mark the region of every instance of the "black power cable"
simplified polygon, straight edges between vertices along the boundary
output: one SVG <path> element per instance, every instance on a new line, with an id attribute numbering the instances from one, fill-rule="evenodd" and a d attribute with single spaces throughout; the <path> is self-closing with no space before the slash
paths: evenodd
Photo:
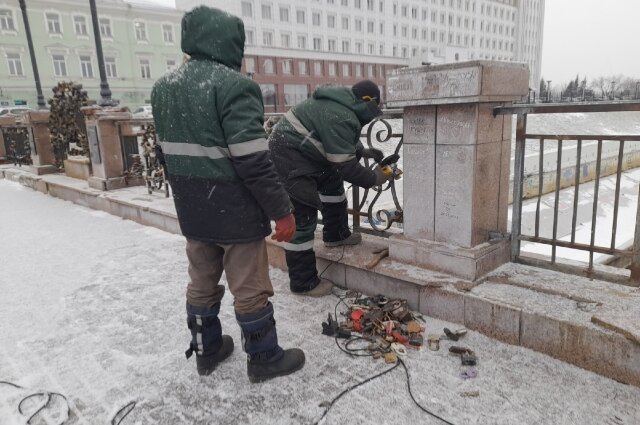
<path id="1" fill-rule="evenodd" d="M 412 391 L 410 383 L 410 377 L 407 365 L 399 358 L 395 365 L 384 371 L 370 377 L 361 382 L 347 388 L 340 393 L 329 402 L 321 404 L 325 409 L 322 415 L 313 425 L 319 425 L 321 421 L 325 418 L 329 411 L 339 399 L 351 391 L 388 373 L 394 370 L 401 364 L 405 372 L 407 388 L 412 401 L 419 409 L 447 425 L 454 425 L 453 423 L 432 412 L 420 404 L 415 398 Z M 349 348 L 349 345 L 357 341 L 368 341 L 364 337 L 355 335 L 349 338 L 345 342 L 344 347 L 339 343 L 337 335 L 333 339 L 340 350 L 352 357 L 368 357 L 373 356 L 373 353 L 366 349 L 360 348 Z M 335 317 L 337 321 L 337 308 L 342 302 L 347 308 L 349 307 L 344 300 L 348 297 L 345 294 L 341 296 L 334 293 L 339 300 L 334 309 Z M 361 296 L 358 292 L 355 299 L 357 299 Z M 381 348 L 379 352 L 384 352 Z M 362 351 L 368 351 L 363 354 Z M 329 267 L 328 265 L 325 270 Z"/>
<path id="2" fill-rule="evenodd" d="M 24 416 L 26 412 L 23 412 L 23 403 L 31 398 L 39 396 L 46 396 L 47 398 L 45 403 L 41 406 L 27 419 L 26 424 L 30 425 L 32 420 L 44 409 L 48 407 L 53 396 L 59 396 L 65 401 L 67 409 L 67 418 L 57 425 L 64 425 L 70 418 L 71 408 L 70 410 L 69 402 L 66 396 L 60 393 L 54 392 L 34 392 L 22 398 L 18 404 L 18 412 Z M 121 408 L 118 411 L 111 420 L 111 425 L 118 425 L 129 415 L 136 405 L 136 401 L 131 401 Z M 9 381 L 0 380 L 0 384 L 3 384 L 11 386 L 15 388 L 24 390 L 26 388 Z M 122 414 L 123 416 L 117 417 Z"/>

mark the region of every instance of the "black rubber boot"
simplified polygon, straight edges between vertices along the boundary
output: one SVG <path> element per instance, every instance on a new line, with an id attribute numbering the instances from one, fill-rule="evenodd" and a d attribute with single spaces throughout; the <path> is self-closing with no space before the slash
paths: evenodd
<path id="1" fill-rule="evenodd" d="M 264 309 L 258 312 L 249 314 L 235 314 L 242 331 L 243 347 L 247 355 L 247 372 L 250 382 L 255 383 L 260 382 L 280 376 L 284 376 L 299 370 L 304 366 L 305 358 L 303 351 L 296 348 L 283 350 L 278 344 L 272 303 L 268 303 Z"/>
<path id="2" fill-rule="evenodd" d="M 233 351 L 234 347 L 233 339 L 227 335 L 222 335 L 221 325 L 218 316 L 220 304 L 207 308 L 205 307 L 196 307 L 187 303 L 187 323 L 192 335 L 192 340 L 188 349 L 185 353 L 188 360 L 195 351 L 197 370 L 199 374 L 204 376 L 209 375 L 214 371 L 218 364 L 230 356 Z"/>

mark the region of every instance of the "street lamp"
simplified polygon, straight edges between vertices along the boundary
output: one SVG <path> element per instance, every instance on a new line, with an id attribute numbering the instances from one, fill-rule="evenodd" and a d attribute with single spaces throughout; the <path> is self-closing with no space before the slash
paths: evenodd
<path id="1" fill-rule="evenodd" d="M 550 89 L 550 85 L 552 81 L 553 80 L 547 80 L 547 101 L 549 104 L 550 100 L 550 96 L 551 92 Z"/>
<path id="2" fill-rule="evenodd" d="M 100 30 L 95 0 L 89 0 L 92 19 L 93 29 L 96 48 L 96 52 L 98 63 L 98 67 L 101 81 L 100 84 L 100 94 L 101 98 L 98 104 L 101 106 L 115 106 L 119 103 L 111 98 L 112 95 L 106 76 L 103 52 L 102 47 Z"/>
<path id="3" fill-rule="evenodd" d="M 46 109 L 46 105 L 42 91 L 39 73 L 37 65 L 36 60 L 30 28 L 26 8 L 25 0 L 19 0 L 20 7 L 22 12 L 23 20 L 24 25 L 27 38 L 28 45 L 34 76 L 36 86 L 37 96 L 37 101 L 38 109 Z"/>

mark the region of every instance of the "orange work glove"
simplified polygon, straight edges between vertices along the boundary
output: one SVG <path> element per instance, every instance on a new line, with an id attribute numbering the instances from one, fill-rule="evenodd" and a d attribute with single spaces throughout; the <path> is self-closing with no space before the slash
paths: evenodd
<path id="1" fill-rule="evenodd" d="M 276 220 L 276 227 L 275 234 L 271 236 L 271 239 L 281 242 L 287 242 L 291 240 L 295 234 L 296 226 L 294 215 L 291 212 L 290 214 L 280 219 Z"/>

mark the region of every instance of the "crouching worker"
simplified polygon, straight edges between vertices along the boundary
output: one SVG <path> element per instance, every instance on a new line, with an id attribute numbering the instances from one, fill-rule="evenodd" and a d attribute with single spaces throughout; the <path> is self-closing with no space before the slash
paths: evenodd
<path id="1" fill-rule="evenodd" d="M 153 87 L 152 102 L 156 127 L 167 168 L 180 227 L 187 240 L 186 248 L 190 281 L 186 293 L 187 322 L 192 337 L 186 358 L 195 353 L 198 374 L 208 375 L 233 352 L 233 338 L 223 334 L 218 316 L 225 287 L 219 283 L 223 270 L 233 297 L 236 319 L 241 328 L 243 349 L 247 354 L 247 370 L 250 381 L 256 382 L 291 373 L 302 368 L 306 359 L 300 349 L 282 349 L 278 342 L 273 306 L 268 299 L 274 294 L 269 274 L 265 237 L 271 233 L 270 219 L 276 222 L 275 240 L 289 241 L 295 232 L 295 222 L 290 201 L 277 176 L 270 158 L 263 123 L 263 103 L 259 86 L 239 72 L 244 49 L 245 34 L 242 20 L 219 10 L 201 6 L 185 14 L 182 21 L 182 49 L 191 58 L 178 69 L 161 77 Z"/>
<path id="2" fill-rule="evenodd" d="M 382 184 L 390 178 L 379 165 L 372 170 L 359 163 L 360 155 L 372 158 L 379 162 L 383 155 L 381 151 L 373 149 L 363 149 L 359 141 L 362 127 L 381 114 L 379 107 L 380 94 L 377 86 L 368 79 L 354 85 L 351 89 L 337 86 L 325 86 L 317 88 L 312 97 L 300 103 L 287 112 L 273 129 L 269 139 L 269 146 L 275 167 L 293 203 L 296 222 L 296 232 L 293 240 L 285 244 L 286 260 L 289 272 L 290 288 L 293 293 L 317 297 L 331 293 L 332 285 L 329 281 L 318 277 L 313 246 L 318 210 L 323 214 L 323 239 L 326 246 L 355 245 L 361 241 L 361 234 L 351 234 L 349 230 L 344 180 L 365 189 Z"/>

